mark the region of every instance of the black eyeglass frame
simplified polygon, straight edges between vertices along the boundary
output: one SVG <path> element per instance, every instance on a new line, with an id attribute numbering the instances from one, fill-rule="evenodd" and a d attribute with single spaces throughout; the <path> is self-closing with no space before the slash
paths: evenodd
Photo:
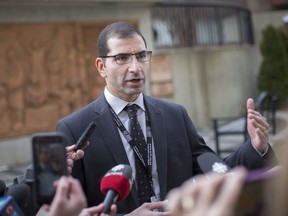
<path id="1" fill-rule="evenodd" d="M 105 56 L 97 56 L 100 58 L 114 58 L 115 62 L 120 65 L 122 65 L 130 63 L 132 60 L 132 56 L 135 55 L 136 59 L 140 62 L 147 62 L 151 60 L 152 55 L 152 51 L 140 51 L 142 52 L 134 53 L 120 53 L 115 55 Z M 122 63 L 117 62 L 116 56 L 117 57 L 122 55 L 125 55 L 130 56 L 130 57 L 128 62 Z M 144 54 L 142 53 L 147 53 L 145 54 L 149 56 L 149 59 L 144 61 L 143 60 L 139 60 L 140 57 L 136 56 L 139 55 Z"/>

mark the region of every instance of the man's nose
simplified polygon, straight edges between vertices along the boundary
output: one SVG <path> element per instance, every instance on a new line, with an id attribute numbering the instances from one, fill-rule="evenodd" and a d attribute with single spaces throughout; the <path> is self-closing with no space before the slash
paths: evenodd
<path id="1" fill-rule="evenodd" d="M 134 54 L 133 56 L 132 54 L 131 58 L 132 58 L 130 63 L 129 64 L 129 70 L 135 72 L 140 72 L 141 70 L 140 63 Z"/>

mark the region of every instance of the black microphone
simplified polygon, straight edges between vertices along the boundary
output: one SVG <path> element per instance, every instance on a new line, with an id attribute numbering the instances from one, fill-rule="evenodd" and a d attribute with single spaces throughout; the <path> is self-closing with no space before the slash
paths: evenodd
<path id="1" fill-rule="evenodd" d="M 97 125 L 93 122 L 91 122 L 86 128 L 77 141 L 75 145 L 74 150 L 75 152 L 80 149 L 82 149 L 86 141 L 88 141 L 89 138 L 94 130 L 96 126 Z"/>
<path id="2" fill-rule="evenodd" d="M 31 191 L 30 187 L 26 184 L 24 183 L 20 183 L 22 184 L 16 184 L 9 187 L 8 188 L 8 192 L 7 190 L 6 196 L 12 196 L 20 208 L 23 210 L 27 205 L 31 195 Z"/>
<path id="3" fill-rule="evenodd" d="M 31 195 L 31 191 L 28 185 L 27 185 L 23 183 L 21 184 L 16 184 L 9 187 L 5 195 L 5 196 L 0 199 L 0 215 L 3 216 L 24 216 L 23 210 L 27 204 L 29 200 Z"/>
<path id="4" fill-rule="evenodd" d="M 214 153 L 210 152 L 206 152 L 198 156 L 197 161 L 199 166 L 203 173 L 213 172 L 218 173 L 227 173 L 230 169 L 230 167 Z"/>
<path id="5" fill-rule="evenodd" d="M 4 181 L 0 179 L 0 197 L 3 197 L 6 191 L 6 183 Z"/>
<path id="6" fill-rule="evenodd" d="M 114 167 L 105 174 L 101 181 L 100 187 L 101 191 L 105 196 L 105 198 L 103 202 L 104 204 L 104 209 L 99 215 L 102 213 L 107 214 L 109 214 L 111 207 L 111 205 L 117 202 L 123 201 L 128 195 L 132 187 L 133 182 L 132 175 L 132 170 L 130 166 L 124 164 L 120 164 Z"/>

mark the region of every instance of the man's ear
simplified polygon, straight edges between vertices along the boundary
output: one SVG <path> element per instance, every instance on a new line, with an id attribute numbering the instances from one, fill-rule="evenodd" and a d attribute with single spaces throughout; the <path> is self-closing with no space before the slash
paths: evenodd
<path id="1" fill-rule="evenodd" d="M 95 66 L 100 74 L 103 78 L 106 78 L 105 64 L 102 58 L 96 58 L 95 62 Z"/>

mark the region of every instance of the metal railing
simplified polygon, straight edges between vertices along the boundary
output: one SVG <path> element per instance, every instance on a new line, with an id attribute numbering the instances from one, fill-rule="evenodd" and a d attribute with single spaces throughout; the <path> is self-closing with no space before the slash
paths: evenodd
<path id="1" fill-rule="evenodd" d="M 156 49 L 167 48 L 188 47 L 208 45 L 242 44 L 253 44 L 253 37 L 251 15 L 249 10 L 241 6 L 235 5 L 219 4 L 213 3 L 209 4 L 199 3 L 161 3 L 152 8 L 152 24 L 154 36 L 154 45 Z"/>

